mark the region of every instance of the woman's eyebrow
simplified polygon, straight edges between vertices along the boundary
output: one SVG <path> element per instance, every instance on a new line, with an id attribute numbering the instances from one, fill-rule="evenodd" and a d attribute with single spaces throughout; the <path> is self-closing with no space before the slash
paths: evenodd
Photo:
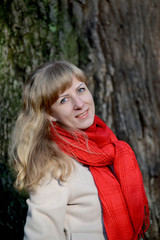
<path id="1" fill-rule="evenodd" d="M 63 94 L 65 95 L 60 95 L 59 98 L 67 97 L 69 94 Z M 77 85 L 79 86 L 75 89 L 77 90 L 80 88 L 78 87 L 82 87 L 80 86 L 85 84 L 83 83 L 84 82 L 80 83 L 80 85 Z"/>
<path id="2" fill-rule="evenodd" d="M 63 94 L 65 95 L 60 95 L 59 98 L 67 97 L 69 94 Z"/>
<path id="3" fill-rule="evenodd" d="M 83 81 L 76 89 L 77 91 L 81 85 L 84 85 Z"/>

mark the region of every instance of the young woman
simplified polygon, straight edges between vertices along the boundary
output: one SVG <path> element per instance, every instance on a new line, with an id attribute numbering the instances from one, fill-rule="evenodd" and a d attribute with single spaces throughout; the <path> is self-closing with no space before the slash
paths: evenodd
<path id="1" fill-rule="evenodd" d="M 148 204 L 143 186 L 142 177 L 134 154 L 130 147 L 124 141 L 119 141 L 113 133 L 100 118 L 95 115 L 95 107 L 93 99 L 87 87 L 85 74 L 77 67 L 67 62 L 57 61 L 58 62 L 44 64 L 37 68 L 31 75 L 28 80 L 24 89 L 23 101 L 23 105 L 15 126 L 12 138 L 12 154 L 14 166 L 17 173 L 16 185 L 18 189 L 24 189 L 28 190 L 30 197 L 27 201 L 28 207 L 28 212 L 24 232 L 24 240 L 108 240 L 135 240 L 142 236 L 149 226 L 149 215 Z"/>

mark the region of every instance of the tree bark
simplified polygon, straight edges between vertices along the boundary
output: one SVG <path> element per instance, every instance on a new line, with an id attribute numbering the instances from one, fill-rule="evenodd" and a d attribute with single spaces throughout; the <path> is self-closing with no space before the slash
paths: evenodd
<path id="1" fill-rule="evenodd" d="M 138 0 L 62 0 L 34 1 L 12 0 L 14 1 L 4 0 L 0 7 L 0 27 L 1 31 L 0 40 L 0 86 L 1 120 L 0 124 L 1 128 L 1 151 L 0 158 L 3 163 L 8 160 L 8 141 L 10 137 L 11 130 L 21 103 L 21 93 L 23 84 L 27 76 L 31 70 L 41 63 L 48 61 L 53 61 L 59 59 L 70 61 L 79 66 L 87 72 L 89 87 L 94 97 L 96 104 L 96 112 L 108 125 L 115 133 L 119 139 L 127 141 L 132 147 L 136 154 L 142 173 L 150 207 L 150 213 L 151 225 L 146 235 L 146 239 L 151 239 L 158 240 L 160 236 L 160 149 L 160 77 L 160 1 Z"/>

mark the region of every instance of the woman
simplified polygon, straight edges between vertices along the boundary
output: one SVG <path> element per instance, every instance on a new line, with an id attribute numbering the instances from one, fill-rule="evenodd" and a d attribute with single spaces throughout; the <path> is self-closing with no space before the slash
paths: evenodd
<path id="1" fill-rule="evenodd" d="M 24 91 L 22 110 L 17 120 L 12 137 L 12 153 L 14 166 L 17 173 L 16 186 L 20 189 L 24 188 L 28 190 L 30 197 L 27 201 L 28 207 L 28 211 L 24 233 L 24 240 L 103 240 L 107 239 L 112 240 L 124 240 L 137 239 L 142 236 L 149 226 L 149 215 L 148 204 L 143 186 L 142 177 L 134 154 L 130 147 L 123 141 L 118 141 L 116 137 L 103 121 L 95 115 L 95 108 L 93 99 L 87 87 L 85 74 L 78 68 L 70 63 L 58 61 L 54 63 L 48 63 L 40 66 L 32 73 L 27 82 Z"/>

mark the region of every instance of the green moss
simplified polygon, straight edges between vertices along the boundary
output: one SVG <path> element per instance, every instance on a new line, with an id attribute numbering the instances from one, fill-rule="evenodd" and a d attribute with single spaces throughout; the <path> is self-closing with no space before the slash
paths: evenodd
<path id="1" fill-rule="evenodd" d="M 61 48 L 62 54 L 65 59 L 66 60 L 74 63 L 75 64 L 79 63 L 78 62 L 78 49 L 77 40 L 77 36 L 73 29 L 69 29 L 71 30 L 69 31 L 66 29 L 64 32 L 63 39 L 61 44 Z"/>
<path id="2" fill-rule="evenodd" d="M 64 59 L 64 60 L 72 62 L 75 64 L 79 63 L 78 62 L 78 51 L 77 38 L 77 34 L 72 24 L 72 19 L 70 19 L 70 17 L 66 9 L 64 10 L 65 9 L 59 11 L 58 12 L 56 7 L 55 10 L 57 18 L 56 26 L 52 26 L 51 30 L 53 31 L 51 32 L 56 32 L 56 40 L 57 46 L 56 46 L 59 52 L 57 52 L 57 53 L 58 58 Z"/>
<path id="3" fill-rule="evenodd" d="M 79 51 L 79 60 L 80 64 L 87 64 L 88 60 L 88 56 L 89 52 L 88 54 L 89 50 L 88 52 L 88 47 L 84 39 L 84 38 L 79 37 L 78 39 Z"/>
<path id="4" fill-rule="evenodd" d="M 52 23 L 50 23 L 49 26 L 49 30 L 53 33 L 57 32 L 57 26 Z"/>

